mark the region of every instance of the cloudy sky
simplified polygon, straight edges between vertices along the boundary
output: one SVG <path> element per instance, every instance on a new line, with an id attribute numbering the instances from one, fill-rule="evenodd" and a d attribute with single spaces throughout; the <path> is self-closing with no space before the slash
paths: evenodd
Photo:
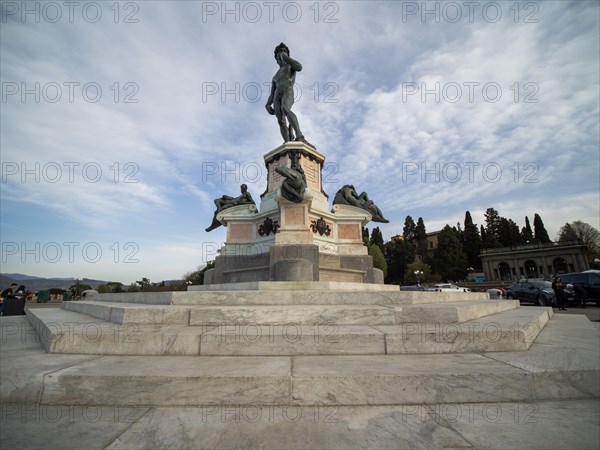
<path id="1" fill-rule="evenodd" d="M 41 276 L 84 277 L 130 282 L 146 277 L 154 281 L 177 278 L 215 257 L 214 249 L 224 241 L 224 227 L 206 234 L 214 210 L 213 199 L 223 194 L 236 195 L 244 182 L 256 200 L 267 186 L 263 155 L 282 143 L 275 118 L 265 112 L 269 81 L 277 69 L 272 49 L 283 40 L 304 68 L 297 76 L 295 111 L 305 135 L 327 158 L 323 176 L 330 199 L 342 185 L 351 183 L 374 199 L 391 223 L 381 226 L 385 240 L 402 231 L 405 216 L 423 217 L 428 232 L 463 221 L 467 209 L 477 224 L 484 223 L 483 212 L 491 206 L 523 227 L 525 216 L 541 215 L 552 239 L 564 223 L 579 219 L 599 229 L 599 13 L 598 1 L 482 2 L 217 2 L 183 1 L 91 2 L 31 2 L 1 2 L 1 212 L 2 272 Z"/>

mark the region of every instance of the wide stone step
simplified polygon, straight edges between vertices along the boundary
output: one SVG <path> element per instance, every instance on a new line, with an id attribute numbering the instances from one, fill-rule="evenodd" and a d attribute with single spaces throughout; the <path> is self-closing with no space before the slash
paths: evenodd
<path id="1" fill-rule="evenodd" d="M 498 402 L 531 402 L 545 399 L 598 397 L 598 386 L 592 383 L 598 378 L 598 370 L 590 367 L 563 367 L 557 370 L 564 376 L 558 377 L 555 369 L 542 372 L 476 354 L 441 354 L 437 355 L 284 356 L 238 357 L 216 356 L 187 357 L 183 356 L 105 356 L 70 366 L 45 376 L 41 400 L 43 404 L 192 406 L 221 404 L 238 405 L 381 405 Z"/>
<path id="2" fill-rule="evenodd" d="M 209 323 L 222 324 L 309 324 L 329 324 L 346 325 L 351 324 L 374 325 L 391 325 L 403 323 L 459 323 L 519 307 L 519 301 L 491 301 L 486 301 L 422 305 L 384 306 L 347 305 L 331 306 L 312 306 L 308 305 L 296 306 L 255 306 L 251 307 L 241 306 L 199 307 L 190 309 L 190 325 L 201 325 Z"/>
<path id="3" fill-rule="evenodd" d="M 98 294 L 89 299 L 96 301 L 135 303 L 147 305 L 226 305 L 230 306 L 241 305 L 315 305 L 358 304 L 367 305 L 408 304 L 436 303 L 466 301 L 476 301 L 489 300 L 489 295 L 485 293 L 439 292 L 428 292 L 389 290 L 373 291 L 342 290 L 338 291 L 316 290 L 299 290 L 214 290 L 181 292 Z"/>
<path id="4" fill-rule="evenodd" d="M 119 302 L 91 301 L 63 302 L 61 306 L 65 310 L 82 313 L 103 320 L 121 324 L 128 323 L 164 325 L 189 325 L 190 315 L 190 306 L 182 306 L 132 303 Z"/>
<path id="5" fill-rule="evenodd" d="M 519 308 L 520 304 L 518 300 L 488 300 L 484 301 L 476 301 L 430 304 L 405 305 L 395 307 L 396 313 L 396 323 L 460 323 L 504 311 Z"/>
<path id="6" fill-rule="evenodd" d="M 330 322 L 307 325 L 292 322 L 281 325 L 203 323 L 196 326 L 178 325 L 142 324 L 132 322 L 114 323 L 72 311 L 57 309 L 30 309 L 28 316 L 41 338 L 43 347 L 49 352 L 109 355 L 293 355 L 316 355 L 425 354 L 494 351 L 498 352 L 526 350 L 547 322 L 552 310 L 548 308 L 527 307 L 508 311 L 461 323 L 410 323 L 398 325 L 346 325 Z"/>
<path id="7" fill-rule="evenodd" d="M 459 323 L 519 307 L 519 302 L 515 300 L 498 301 L 484 300 L 486 301 L 446 302 L 435 304 L 391 305 L 280 305 L 209 306 L 171 305 L 145 305 L 116 302 L 83 301 L 62 303 L 64 309 L 89 315 L 104 320 L 122 324 L 127 323 L 165 325 L 184 325 L 201 326 L 207 324 L 235 324 L 280 325 L 293 324 L 308 325 L 332 323 L 339 325 L 391 325 L 405 323 Z"/>
<path id="8" fill-rule="evenodd" d="M 435 292 L 412 292 L 390 291 L 373 292 L 339 291 L 317 291 L 301 290 L 299 291 L 217 291 L 195 292 L 175 292 L 173 296 L 173 304 L 178 305 L 283 305 L 346 305 L 350 304 L 375 305 L 431 303 L 489 300 L 489 295 L 485 293 Z"/>
<path id="9" fill-rule="evenodd" d="M 304 325 L 320 324 L 353 325 L 392 325 L 396 323 L 396 310 L 393 306 L 349 305 L 306 305 L 266 306 L 261 305 L 252 307 L 244 306 L 206 306 L 190 308 L 190 325 L 195 326 L 209 324 L 240 324 L 273 325 L 299 324 Z"/>

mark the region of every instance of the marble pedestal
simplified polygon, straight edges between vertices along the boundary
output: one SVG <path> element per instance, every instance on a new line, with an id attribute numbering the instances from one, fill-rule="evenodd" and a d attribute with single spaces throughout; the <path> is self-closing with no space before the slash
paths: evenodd
<path id="1" fill-rule="evenodd" d="M 267 190 L 262 195 L 259 209 L 254 205 L 240 205 L 223 211 L 216 217 L 227 229 L 226 241 L 215 261 L 215 268 L 208 271 L 205 276 L 205 284 L 220 284 L 263 281 L 330 281 L 360 283 L 383 283 L 383 272 L 373 267 L 372 259 L 362 241 L 362 227 L 372 219 L 371 214 L 364 209 L 343 205 L 335 205 L 330 209 L 327 195 L 322 188 L 322 170 L 325 157 L 314 148 L 302 142 L 288 142 L 278 147 L 264 156 L 268 174 Z M 297 204 L 282 197 L 281 188 L 284 178 L 275 169 L 279 167 L 291 167 L 293 159 L 297 159 L 305 174 L 307 187 L 303 200 Z"/>

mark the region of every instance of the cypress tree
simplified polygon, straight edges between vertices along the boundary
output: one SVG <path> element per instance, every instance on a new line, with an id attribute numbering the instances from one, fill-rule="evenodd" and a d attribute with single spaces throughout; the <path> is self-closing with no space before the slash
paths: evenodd
<path id="1" fill-rule="evenodd" d="M 525 220 L 525 227 L 522 228 L 521 233 L 522 242 L 527 243 L 532 243 L 534 242 L 534 238 L 532 229 L 528 218 L 526 215 Z"/>
<path id="2" fill-rule="evenodd" d="M 479 270 L 483 267 L 479 256 L 481 249 L 481 238 L 477 226 L 473 222 L 470 212 L 466 210 L 464 224 L 464 241 L 463 245 L 465 253 L 466 254 L 469 266 Z"/>
<path id="3" fill-rule="evenodd" d="M 405 240 L 411 241 L 415 239 L 416 225 L 414 221 L 410 215 L 408 215 L 405 219 L 405 223 L 403 228 L 403 232 L 402 236 L 403 236 Z"/>
<path id="4" fill-rule="evenodd" d="M 540 216 L 536 213 L 534 216 L 534 235 L 536 240 L 543 244 L 551 242 L 547 231 Z"/>
<path id="5" fill-rule="evenodd" d="M 385 278 L 387 276 L 388 266 L 386 260 L 382 251 L 378 245 L 370 245 L 368 253 L 373 257 L 373 265 L 374 267 L 382 270 Z"/>
<path id="6" fill-rule="evenodd" d="M 488 208 L 485 213 L 486 229 L 486 241 L 484 241 L 484 246 L 488 248 L 500 247 L 500 217 L 497 211 L 493 208 Z"/>
<path id="7" fill-rule="evenodd" d="M 383 254 L 384 250 L 384 242 L 382 234 L 379 228 L 380 227 L 375 227 L 372 231 L 370 241 L 370 243 L 369 248 L 373 245 L 377 245 Z"/>
<path id="8" fill-rule="evenodd" d="M 425 260 L 427 256 L 428 246 L 426 228 L 422 217 L 419 217 L 416 226 L 415 230 L 416 248 L 416 253 L 420 256 L 422 261 L 426 261 Z"/>

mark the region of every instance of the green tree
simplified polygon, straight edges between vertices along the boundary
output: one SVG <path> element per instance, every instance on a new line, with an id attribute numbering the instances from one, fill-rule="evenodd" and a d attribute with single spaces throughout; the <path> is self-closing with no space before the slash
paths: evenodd
<path id="1" fill-rule="evenodd" d="M 467 258 L 463 250 L 461 242 L 457 236 L 458 232 L 447 224 L 438 236 L 438 246 L 434 252 L 432 259 L 432 269 L 446 280 L 461 280 L 465 278 L 467 274 Z"/>
<path id="2" fill-rule="evenodd" d="M 499 241 L 502 246 L 511 246 L 518 245 L 521 241 L 521 233 L 517 224 L 511 219 L 500 217 L 499 234 Z"/>
<path id="3" fill-rule="evenodd" d="M 111 287 L 113 293 L 120 293 L 124 292 L 123 287 L 123 283 L 117 282 L 108 282 L 107 285 Z"/>
<path id="4" fill-rule="evenodd" d="M 425 261 L 426 257 L 427 257 L 428 247 L 426 228 L 422 217 L 419 217 L 416 226 L 415 231 L 416 247 L 416 253 L 421 257 L 421 261 Z"/>
<path id="5" fill-rule="evenodd" d="M 373 260 L 373 264 L 374 268 L 377 268 L 383 271 L 384 278 L 387 276 L 388 266 L 385 258 L 383 253 L 377 244 L 369 246 L 368 254 L 372 256 Z"/>
<path id="6" fill-rule="evenodd" d="M 578 240 L 587 246 L 587 250 L 586 255 L 591 266 L 595 266 L 595 260 L 600 258 L 600 231 L 589 224 L 581 221 L 575 221 L 571 223 L 567 223 L 560 229 L 558 238 L 559 242 Z"/>
<path id="7" fill-rule="evenodd" d="M 540 216 L 536 213 L 534 216 L 534 238 L 538 241 L 543 244 L 551 242 L 548 233 Z"/>
<path id="8" fill-rule="evenodd" d="M 561 242 L 578 241 L 579 237 L 577 233 L 573 228 L 570 223 L 565 223 L 565 224 L 559 231 L 558 241 Z"/>
<path id="9" fill-rule="evenodd" d="M 521 241 L 524 243 L 534 243 L 534 238 L 532 229 L 528 218 L 526 215 L 525 220 L 525 227 L 522 228 L 521 233 Z"/>
<path id="10" fill-rule="evenodd" d="M 485 232 L 486 239 L 483 243 L 484 248 L 493 248 L 500 247 L 500 217 L 497 211 L 493 208 L 488 208 L 484 214 L 486 223 Z"/>
<path id="11" fill-rule="evenodd" d="M 96 291 L 98 291 L 98 293 L 112 293 L 113 291 L 113 289 L 107 284 L 101 284 L 96 287 Z"/>
<path id="12" fill-rule="evenodd" d="M 430 281 L 431 275 L 431 267 L 427 264 L 420 262 L 414 262 L 407 265 L 403 281 L 403 284 L 408 285 L 413 285 L 418 283 L 426 283 Z M 419 277 L 417 281 L 417 275 L 415 275 L 415 271 L 420 271 L 424 273 Z"/>
<path id="13" fill-rule="evenodd" d="M 398 239 L 385 243 L 385 255 L 388 266 L 387 277 L 385 280 L 387 284 L 400 284 L 405 276 L 406 267 L 415 260 L 415 251 L 414 246 L 412 243 L 402 239 Z"/>
<path id="14" fill-rule="evenodd" d="M 136 283 L 139 287 L 139 290 L 142 291 L 150 291 L 152 287 L 152 285 L 149 279 L 145 277 L 143 277 L 142 280 L 136 281 Z"/>
<path id="15" fill-rule="evenodd" d="M 410 215 L 408 215 L 405 219 L 405 220 L 402 237 L 403 236 L 405 240 L 411 241 L 415 239 L 416 237 L 416 225 L 414 221 Z"/>
<path id="16" fill-rule="evenodd" d="M 204 285 L 204 278 L 206 271 L 215 267 L 215 261 L 210 261 L 203 267 L 198 267 L 197 271 L 187 273 L 183 277 L 186 283 L 186 284 L 199 285 Z"/>
<path id="17" fill-rule="evenodd" d="M 79 296 L 80 296 L 83 291 L 86 290 L 91 290 L 92 288 L 91 286 L 87 284 L 83 284 L 78 282 L 77 284 L 71 285 L 68 289 L 69 291 L 74 293 L 74 295 Z"/>
<path id="18" fill-rule="evenodd" d="M 363 227 L 362 230 L 362 237 L 363 243 L 367 248 L 369 245 L 370 238 L 369 233 L 369 229 L 365 227 Z"/>
<path id="19" fill-rule="evenodd" d="M 378 246 L 383 256 L 384 248 L 384 242 L 382 234 L 379 228 L 380 227 L 375 227 L 372 231 L 369 246 L 370 248 L 373 244 L 374 245 Z"/>
<path id="20" fill-rule="evenodd" d="M 479 255 L 481 251 L 481 237 L 479 233 L 477 225 L 473 223 L 471 215 L 469 211 L 466 210 L 464 224 L 464 239 L 463 246 L 469 266 L 479 270 L 482 268 L 482 264 Z"/>

